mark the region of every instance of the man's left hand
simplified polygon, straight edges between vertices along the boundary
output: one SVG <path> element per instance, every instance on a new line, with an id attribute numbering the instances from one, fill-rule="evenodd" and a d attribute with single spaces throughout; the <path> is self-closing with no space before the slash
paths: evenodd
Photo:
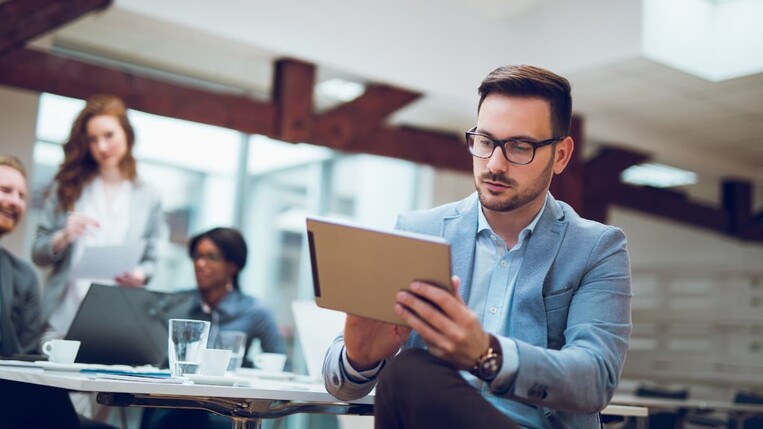
<path id="1" fill-rule="evenodd" d="M 452 279 L 453 293 L 449 292 L 442 288 L 423 282 L 412 282 L 408 291 L 401 291 L 397 294 L 396 313 L 423 338 L 432 354 L 450 362 L 456 369 L 470 369 L 478 359 L 489 347 L 489 336 L 481 327 L 479 317 L 467 307 L 458 294 L 460 279 L 454 275 Z"/>

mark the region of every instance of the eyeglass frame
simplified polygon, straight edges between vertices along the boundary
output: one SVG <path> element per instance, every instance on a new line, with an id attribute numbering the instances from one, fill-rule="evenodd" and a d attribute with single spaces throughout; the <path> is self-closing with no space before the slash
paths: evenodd
<path id="1" fill-rule="evenodd" d="M 209 253 L 203 254 L 194 252 L 191 256 L 191 258 L 194 263 L 203 260 L 207 262 L 221 262 L 226 260 L 225 256 L 221 253 Z"/>
<path id="2" fill-rule="evenodd" d="M 496 147 L 500 147 L 501 151 L 505 160 L 516 165 L 528 165 L 533 161 L 538 148 L 557 143 L 565 139 L 567 137 L 558 137 L 540 141 L 533 141 L 521 138 L 511 138 L 503 140 L 498 139 L 483 133 L 476 132 L 477 127 L 475 126 L 465 132 L 465 138 L 467 149 L 472 156 L 481 159 L 489 159 L 494 153 Z M 533 149 L 532 155 L 529 161 L 525 163 L 521 163 L 510 160 L 505 149 L 506 143 L 522 143 L 529 144 Z M 470 136 L 477 136 L 485 138 L 491 141 L 493 148 L 489 155 L 484 157 L 476 154 L 472 152 L 473 145 L 470 145 Z"/>

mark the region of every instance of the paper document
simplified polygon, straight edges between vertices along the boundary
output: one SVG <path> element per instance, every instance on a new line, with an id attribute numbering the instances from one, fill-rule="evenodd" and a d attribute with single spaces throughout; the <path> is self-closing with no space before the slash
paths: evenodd
<path id="1" fill-rule="evenodd" d="M 112 280 L 116 277 L 124 273 L 132 271 L 138 264 L 145 251 L 146 244 L 145 241 L 138 241 L 116 246 L 87 246 L 83 249 L 81 258 L 73 267 L 72 274 L 72 278 L 83 279 L 105 279 Z"/>

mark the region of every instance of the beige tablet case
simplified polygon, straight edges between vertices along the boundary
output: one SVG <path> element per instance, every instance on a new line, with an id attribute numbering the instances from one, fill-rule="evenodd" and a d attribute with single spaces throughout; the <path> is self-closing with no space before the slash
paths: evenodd
<path id="1" fill-rule="evenodd" d="M 318 306 L 396 324 L 405 324 L 394 312 L 395 295 L 399 290 L 407 289 L 413 280 L 424 280 L 450 290 L 451 265 L 449 244 L 442 238 L 397 231 L 382 231 L 322 218 L 307 218 L 307 230 L 316 302 Z"/>

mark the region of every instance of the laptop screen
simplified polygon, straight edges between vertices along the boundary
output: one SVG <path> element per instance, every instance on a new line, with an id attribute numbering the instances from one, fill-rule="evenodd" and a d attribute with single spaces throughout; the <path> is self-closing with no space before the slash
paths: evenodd
<path id="1" fill-rule="evenodd" d="M 65 338 L 82 342 L 75 362 L 85 363 L 164 366 L 167 358 L 168 319 L 187 315 L 192 295 L 150 291 L 143 288 L 122 287 L 96 284 L 92 284 L 81 305 Z"/>

